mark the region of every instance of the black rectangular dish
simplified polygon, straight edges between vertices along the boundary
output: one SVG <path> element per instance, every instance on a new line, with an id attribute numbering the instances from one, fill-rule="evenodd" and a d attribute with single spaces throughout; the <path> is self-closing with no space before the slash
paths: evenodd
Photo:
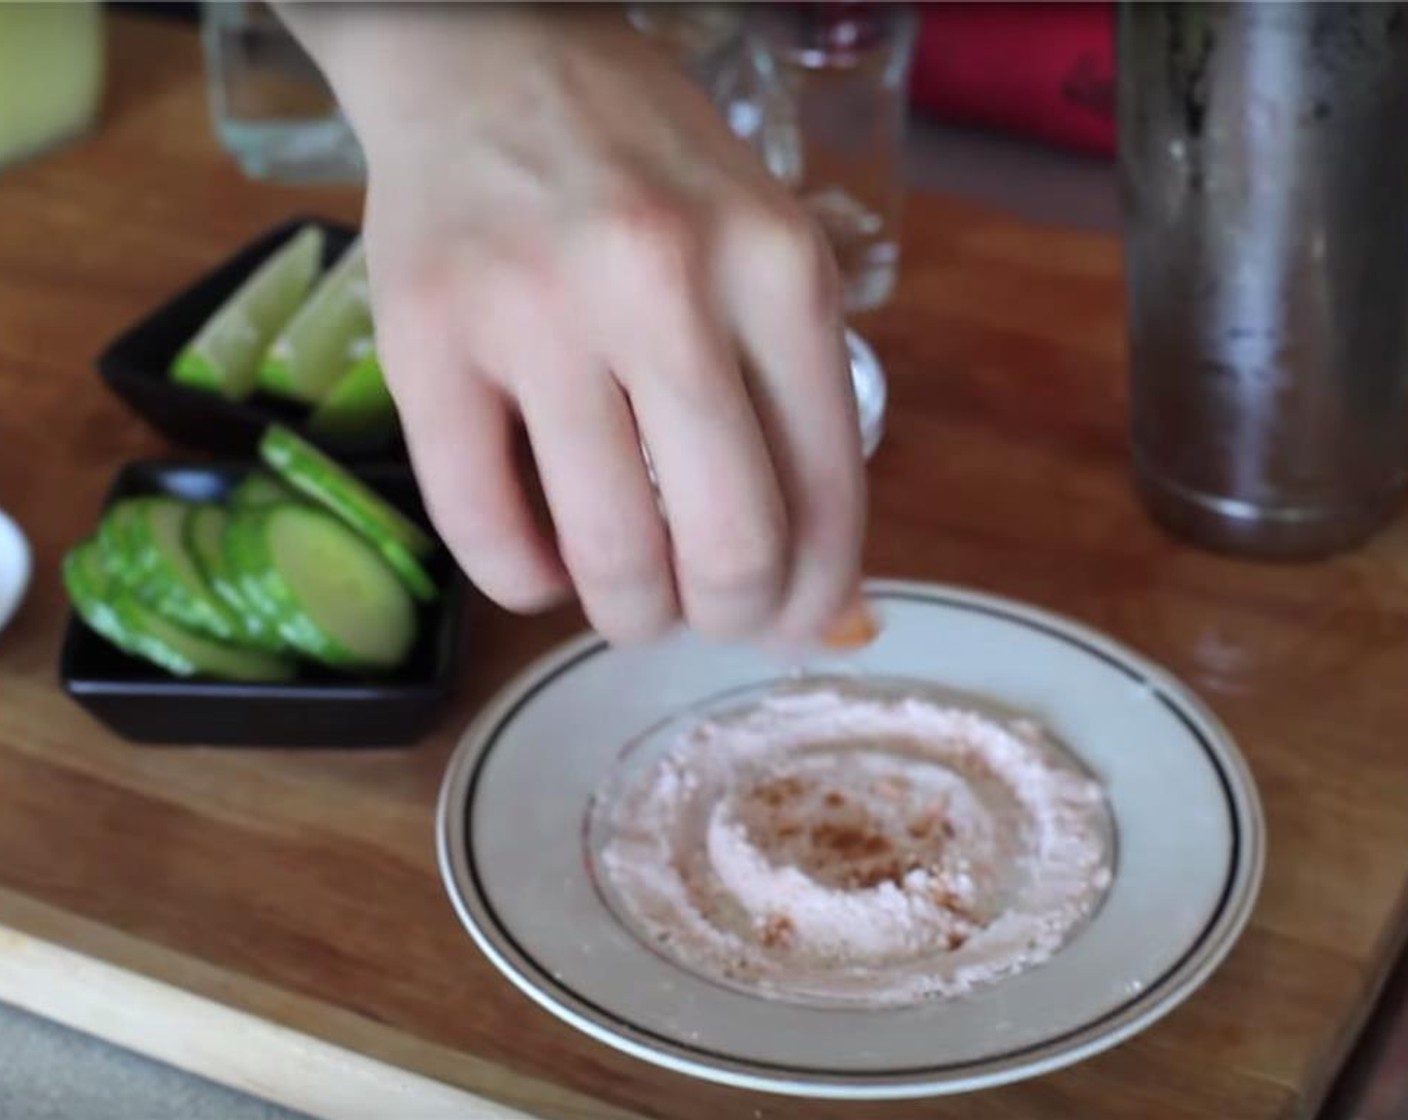
<path id="1" fill-rule="evenodd" d="M 454 694 L 459 679 L 461 622 L 467 586 L 443 548 L 430 564 L 430 573 L 444 590 L 438 602 L 420 608 L 418 639 L 403 666 L 385 676 L 355 677 L 306 666 L 293 681 L 278 683 L 236 683 L 176 677 L 116 649 L 70 613 L 60 659 L 60 679 L 66 692 L 97 719 L 125 738 L 144 743 L 292 747 L 383 747 L 413 744 L 431 730 Z M 129 464 L 119 473 L 104 502 L 105 510 L 121 499 L 159 493 L 192 501 L 221 501 L 256 465 L 145 461 Z M 429 529 L 413 477 L 406 467 L 387 465 L 357 468 L 353 473 L 403 512 Z"/>
<path id="2" fill-rule="evenodd" d="M 316 225 L 325 232 L 323 268 L 331 264 L 357 236 L 355 228 L 316 217 L 300 216 L 281 223 L 190 284 L 110 343 L 95 361 L 102 380 L 124 402 L 173 442 L 204 452 L 235 458 L 253 457 L 261 434 L 270 422 L 282 422 L 310 441 L 321 442 L 306 429 L 306 412 L 295 403 L 257 392 L 247 400 L 237 401 L 171 380 L 168 372 L 177 354 L 224 302 L 257 267 L 303 225 Z M 353 446 L 327 447 L 345 461 L 405 461 L 405 449 L 399 432 Z"/>

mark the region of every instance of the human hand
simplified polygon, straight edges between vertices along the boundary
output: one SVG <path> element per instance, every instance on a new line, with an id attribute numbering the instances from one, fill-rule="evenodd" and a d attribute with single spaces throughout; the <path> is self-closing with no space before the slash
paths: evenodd
<path id="1" fill-rule="evenodd" d="M 511 609 L 536 610 L 575 590 L 595 628 L 618 642 L 652 638 L 681 620 L 707 635 L 810 642 L 857 594 L 865 507 L 863 466 L 834 265 L 824 240 L 803 210 L 729 131 L 700 92 L 652 43 L 602 14 L 451 5 L 437 8 L 353 7 L 291 20 L 325 68 L 362 141 L 369 165 L 366 233 L 380 352 L 432 519 L 468 575 L 485 593 Z M 519 422 L 527 432 L 554 530 L 547 533 L 536 518 L 512 451 Z M 641 446 L 658 476 L 654 491 Z"/>

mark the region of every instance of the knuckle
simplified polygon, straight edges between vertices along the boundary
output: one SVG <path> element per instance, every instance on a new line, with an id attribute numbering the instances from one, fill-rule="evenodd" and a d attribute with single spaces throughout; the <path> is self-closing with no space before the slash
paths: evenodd
<path id="1" fill-rule="evenodd" d="M 562 291 L 562 282 L 551 261 L 512 258 L 485 261 L 474 277 L 463 284 L 456 317 L 444 326 L 464 342 L 472 359 L 484 370 L 484 375 L 514 396 L 521 396 L 539 375 L 547 357 L 564 345 L 570 320 L 563 309 L 572 305 Z"/>
<path id="2" fill-rule="evenodd" d="M 615 595 L 658 586 L 665 578 L 667 566 L 663 548 L 655 546 L 646 536 L 616 529 L 604 529 L 590 534 L 578 534 L 576 538 L 569 537 L 563 544 L 564 559 L 575 580 L 585 587 L 596 588 Z"/>
<path id="3" fill-rule="evenodd" d="M 384 283 L 376 283 L 377 311 L 379 333 L 390 339 L 399 339 L 429 331 L 440 330 L 453 319 L 454 307 L 458 300 L 458 279 L 445 260 L 431 259 L 387 274 Z"/>
<path id="4" fill-rule="evenodd" d="M 684 566 L 687 582 L 699 593 L 711 598 L 722 597 L 767 602 L 780 594 L 786 567 L 786 553 L 781 533 L 764 530 L 746 534 L 733 534 L 697 551 Z"/>
<path id="5" fill-rule="evenodd" d="M 667 550 L 661 534 L 615 532 L 588 542 L 564 546 L 564 560 L 578 588 L 583 605 L 594 628 L 614 644 L 633 645 L 651 641 L 663 635 L 679 617 Z"/>
<path id="6" fill-rule="evenodd" d="M 517 613 L 536 613 L 554 604 L 561 596 L 562 588 L 559 582 L 532 561 L 531 541 L 496 535 L 481 525 L 466 532 L 462 526 L 453 532 L 442 532 L 457 562 L 477 588 L 486 596 L 507 610 Z"/>
<path id="7" fill-rule="evenodd" d="M 821 319 L 831 319 L 840 315 L 841 293 L 838 269 L 831 249 L 824 236 L 816 226 L 808 222 L 804 230 L 793 236 L 785 253 L 787 258 L 781 267 L 789 269 L 804 307 L 815 317 Z"/>
<path id="8" fill-rule="evenodd" d="M 432 491 L 426 495 L 427 511 L 432 522 L 466 571 L 479 571 L 489 566 L 488 561 L 500 554 L 513 551 L 524 546 L 523 526 L 513 517 L 495 514 L 491 508 L 477 508 L 474 504 L 465 502 L 462 496 L 452 497 Z"/>
<path id="9" fill-rule="evenodd" d="M 426 512 L 441 537 L 464 567 L 480 567 L 485 559 L 504 555 L 531 554 L 536 530 L 516 500 L 506 480 L 488 480 L 467 488 L 456 486 L 445 470 L 428 469 L 435 465 L 445 466 L 457 462 L 431 453 L 424 465 L 417 464 L 418 475 L 423 479 L 422 491 Z M 413 442 L 413 459 L 419 459 L 415 452 L 424 449 Z"/>
<path id="10" fill-rule="evenodd" d="M 784 212 L 770 213 L 756 223 L 752 235 L 758 246 L 759 258 L 766 260 L 769 272 L 801 305 L 807 314 L 819 320 L 831 320 L 840 314 L 840 282 L 834 255 L 824 233 L 816 222 L 803 209 L 790 207 Z"/>
<path id="11" fill-rule="evenodd" d="M 457 308 L 461 317 L 477 324 L 482 331 L 520 332 L 546 318 L 557 301 L 560 281 L 553 262 L 541 254 L 526 252 L 507 257 L 485 259 L 461 285 L 461 301 Z"/>
<path id="12" fill-rule="evenodd" d="M 688 281 L 698 247 L 692 221 L 685 209 L 663 195 L 647 193 L 637 193 L 616 204 L 607 220 L 607 236 L 620 260 L 638 273 L 643 283 L 674 289 L 682 288 Z"/>

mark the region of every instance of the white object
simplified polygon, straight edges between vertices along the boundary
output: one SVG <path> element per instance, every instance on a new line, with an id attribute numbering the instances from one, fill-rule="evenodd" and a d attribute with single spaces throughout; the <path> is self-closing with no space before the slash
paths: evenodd
<path id="1" fill-rule="evenodd" d="M 28 588 L 32 573 L 32 558 L 28 541 L 14 520 L 0 509 L 0 631 L 3 631 L 17 610 Z"/>
<path id="2" fill-rule="evenodd" d="M 645 945 L 615 918 L 589 874 L 584 823 L 593 793 L 627 744 L 651 737 L 686 711 L 791 675 L 757 650 L 713 645 L 686 634 L 649 649 L 615 650 L 591 636 L 569 644 L 526 670 L 473 722 L 450 763 L 440 801 L 438 839 L 442 871 L 456 909 L 479 947 L 509 980 L 550 1012 L 607 1045 L 679 1072 L 751 1089 L 830 1098 L 883 1099 L 961 1092 L 1023 1079 L 1078 1062 L 1143 1030 L 1193 993 L 1230 950 L 1251 913 L 1264 865 L 1264 821 L 1250 772 L 1226 732 L 1194 696 L 1159 668 L 1095 631 L 1011 601 L 932 585 L 880 582 L 867 588 L 884 626 L 878 641 L 861 651 L 816 660 L 814 671 L 916 680 L 1032 715 L 1104 782 L 1116 829 L 1116 874 L 1105 901 L 1086 927 L 1046 964 L 964 998 L 890 1010 L 838 1010 L 771 1001 L 699 979 Z"/>
<path id="3" fill-rule="evenodd" d="M 870 345 L 853 330 L 848 328 L 846 334 L 853 386 L 856 394 L 863 452 L 867 460 L 873 456 L 883 436 L 888 393 L 887 381 L 883 367 Z"/>

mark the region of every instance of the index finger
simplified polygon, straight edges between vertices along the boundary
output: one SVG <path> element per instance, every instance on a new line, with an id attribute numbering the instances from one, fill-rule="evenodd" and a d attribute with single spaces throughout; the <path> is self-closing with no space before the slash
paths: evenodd
<path id="1" fill-rule="evenodd" d="M 725 239 L 720 280 L 739 343 L 748 361 L 755 405 L 768 437 L 788 511 L 792 549 L 786 593 L 778 619 L 782 638 L 794 641 L 814 641 L 853 600 L 858 590 L 866 511 L 864 462 L 834 264 L 820 232 L 802 216 L 764 224 L 738 224 Z"/>

